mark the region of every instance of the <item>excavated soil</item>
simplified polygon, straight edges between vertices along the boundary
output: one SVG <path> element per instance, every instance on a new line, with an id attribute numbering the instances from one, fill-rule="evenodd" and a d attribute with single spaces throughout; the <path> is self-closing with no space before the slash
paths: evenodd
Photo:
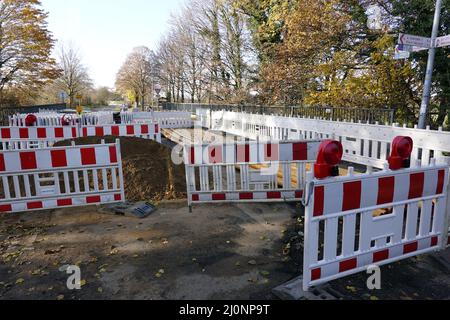
<path id="1" fill-rule="evenodd" d="M 147 201 L 156 202 L 167 200 L 186 199 L 186 179 L 184 166 L 174 164 L 171 159 L 171 149 L 163 145 L 153 141 L 136 138 L 120 138 L 125 192 L 127 201 Z M 75 141 L 76 145 L 91 145 L 101 143 L 102 138 L 92 137 L 87 138 L 80 138 L 68 141 L 59 142 L 54 146 L 69 146 L 71 141 Z M 106 143 L 115 143 L 116 137 L 104 137 Z"/>

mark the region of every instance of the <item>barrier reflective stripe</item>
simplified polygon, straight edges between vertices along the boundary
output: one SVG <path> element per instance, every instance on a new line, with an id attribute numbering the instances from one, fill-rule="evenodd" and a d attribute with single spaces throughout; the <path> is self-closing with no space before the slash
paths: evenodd
<path id="1" fill-rule="evenodd" d="M 217 193 L 195 194 L 191 194 L 191 200 L 193 203 L 212 202 L 227 202 L 242 201 L 249 200 L 247 201 L 260 200 L 284 200 L 282 199 L 291 200 L 301 200 L 303 196 L 303 190 L 299 190 L 297 191 L 287 191 L 249 192 L 235 192 Z"/>
<path id="2" fill-rule="evenodd" d="M 449 233 L 444 229 L 446 216 L 446 207 L 449 170 L 445 165 L 435 165 L 433 160 L 430 166 L 394 171 L 384 171 L 371 174 L 353 175 L 350 169 L 350 176 L 316 180 L 311 175 L 307 181 L 309 197 L 305 213 L 305 233 L 303 286 L 305 290 L 313 286 L 364 270 L 371 264 L 382 265 L 439 249 Z"/>
<path id="3" fill-rule="evenodd" d="M 219 144 L 192 145 L 185 147 L 185 162 L 194 165 L 209 164 L 232 163 L 258 163 L 282 161 L 312 161 L 316 159 L 318 151 L 320 145 L 320 141 L 300 141 L 278 142 L 255 142 Z"/>
<path id="4" fill-rule="evenodd" d="M 120 146 L 118 141 L 114 144 L 104 144 L 89 146 L 77 146 L 30 150 L 26 151 L 10 151 L 0 152 L 0 186 L 3 191 L 0 196 L 0 213 L 15 212 L 97 204 L 125 201 Z"/>
<path id="5" fill-rule="evenodd" d="M 53 139 L 53 140 L 60 139 L 70 139 L 78 137 L 78 127 L 73 127 L 68 126 L 66 127 L 6 127 L 0 128 L 0 140 L 17 140 L 21 139 L 28 140 Z"/>
<path id="6" fill-rule="evenodd" d="M 131 124 L 113 125 L 91 126 L 85 126 L 81 128 L 82 137 L 102 137 L 106 136 L 129 137 L 138 137 L 152 140 L 161 141 L 161 135 L 158 124 L 152 123 L 147 123 L 143 124 Z"/>

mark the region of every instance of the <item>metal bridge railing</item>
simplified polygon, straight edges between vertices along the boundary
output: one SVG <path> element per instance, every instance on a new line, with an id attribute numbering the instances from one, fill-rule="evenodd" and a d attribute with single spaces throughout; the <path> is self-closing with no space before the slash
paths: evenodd
<path id="1" fill-rule="evenodd" d="M 375 124 L 376 123 L 393 125 L 395 112 L 393 109 L 348 108 L 322 107 L 315 106 L 311 107 L 301 107 L 295 106 L 291 107 L 283 106 L 262 106 L 240 105 L 227 105 L 201 104 L 179 103 L 167 103 L 162 106 L 166 110 L 188 111 L 194 113 L 200 108 L 207 108 L 213 111 L 221 111 L 244 112 L 258 114 L 285 116 L 304 118 L 318 118 L 326 120 L 339 121 L 351 121 Z"/>

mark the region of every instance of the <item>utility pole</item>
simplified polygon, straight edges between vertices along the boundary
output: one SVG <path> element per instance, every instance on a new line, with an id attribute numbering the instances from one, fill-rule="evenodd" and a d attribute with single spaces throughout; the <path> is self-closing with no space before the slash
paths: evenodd
<path id="1" fill-rule="evenodd" d="M 442 4 L 442 0 L 436 0 L 436 7 L 435 11 L 433 27 L 431 39 L 431 47 L 429 51 L 429 54 L 427 66 L 424 87 L 423 97 L 420 110 L 419 125 L 418 124 L 419 129 L 425 129 L 426 125 L 428 108 L 430 101 L 431 96 L 432 76 L 433 74 L 436 49 L 435 45 L 439 30 L 440 17 Z"/>

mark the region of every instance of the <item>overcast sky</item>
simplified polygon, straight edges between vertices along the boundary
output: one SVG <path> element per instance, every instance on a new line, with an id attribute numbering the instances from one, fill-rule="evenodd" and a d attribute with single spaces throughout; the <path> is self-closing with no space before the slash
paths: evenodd
<path id="1" fill-rule="evenodd" d="M 65 43 L 72 42 L 79 48 L 85 63 L 96 86 L 103 86 L 114 87 L 115 75 L 128 54 L 135 47 L 143 45 L 155 50 L 159 39 L 168 28 L 167 22 L 172 12 L 177 12 L 184 0 L 73 0 L 42 0 L 43 8 L 49 12 L 49 28 L 53 33 L 56 39 Z"/>

